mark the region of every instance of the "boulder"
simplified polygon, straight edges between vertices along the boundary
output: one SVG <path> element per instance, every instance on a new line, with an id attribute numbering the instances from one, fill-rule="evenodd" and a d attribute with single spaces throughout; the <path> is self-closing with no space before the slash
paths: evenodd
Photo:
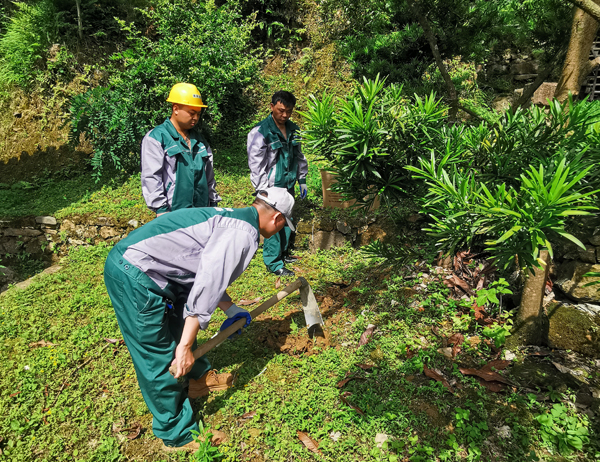
<path id="1" fill-rule="evenodd" d="M 66 219 L 64 220 L 63 220 L 60 227 L 60 231 L 67 232 L 67 233 L 72 232 L 74 232 L 75 228 L 75 224 L 70 220 Z"/>
<path id="2" fill-rule="evenodd" d="M 336 227 L 339 232 L 343 234 L 350 234 L 352 230 L 352 228 L 347 222 L 343 221 L 337 221 L 336 223 Z"/>
<path id="3" fill-rule="evenodd" d="M 100 235 L 103 239 L 107 239 L 116 236 L 120 234 L 115 228 L 111 227 L 103 226 L 100 230 Z"/>
<path id="4" fill-rule="evenodd" d="M 41 235 L 42 233 L 41 231 L 36 229 L 23 228 L 17 229 L 13 228 L 9 228 L 4 230 L 4 236 L 15 237 L 33 237 Z"/>
<path id="5" fill-rule="evenodd" d="M 572 350 L 593 357 L 600 357 L 600 305 L 588 304 L 582 304 L 574 305 L 558 302 L 554 302 L 547 308 L 549 321 L 548 344 L 551 348 L 567 350 Z"/>
<path id="6" fill-rule="evenodd" d="M 53 226 L 57 224 L 57 222 L 55 218 L 51 216 L 39 216 L 35 218 L 36 222 L 36 223 L 41 224 Z"/>
<path id="7" fill-rule="evenodd" d="M 531 61 L 522 61 L 520 62 L 516 62 L 511 65 L 511 74 L 536 74 L 538 71 L 538 63 Z"/>
<path id="8" fill-rule="evenodd" d="M 305 220 L 298 222 L 296 226 L 297 232 L 299 234 L 311 234 L 313 230 L 313 226 L 312 221 L 303 221 Z"/>
<path id="9" fill-rule="evenodd" d="M 557 83 L 549 82 L 544 82 L 535 92 L 532 98 L 532 104 L 539 105 L 548 106 L 548 99 L 553 99 L 555 91 L 557 87 Z"/>
<path id="10" fill-rule="evenodd" d="M 360 247 L 368 244 L 376 240 L 383 240 L 387 235 L 386 231 L 378 226 L 372 225 L 362 232 L 357 235 L 356 245 Z"/>
<path id="11" fill-rule="evenodd" d="M 594 264 L 584 263 L 577 261 L 569 261 L 558 266 L 555 284 L 565 295 L 574 300 L 587 303 L 600 303 L 600 285 L 585 286 L 587 283 L 600 280 L 600 278 L 588 277 L 582 277 L 586 272 L 600 272 L 600 264 Z"/>
<path id="12" fill-rule="evenodd" d="M 333 231 L 329 232 L 325 231 L 316 231 L 313 235 L 309 245 L 311 250 L 312 251 L 329 249 L 332 247 L 344 246 L 346 239 L 344 235 L 337 231 Z"/>

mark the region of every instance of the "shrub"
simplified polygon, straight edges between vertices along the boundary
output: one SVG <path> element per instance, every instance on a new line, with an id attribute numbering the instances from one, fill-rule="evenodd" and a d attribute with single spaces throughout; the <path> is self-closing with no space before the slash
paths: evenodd
<path id="1" fill-rule="evenodd" d="M 215 129 L 223 119 L 225 112 L 234 109 L 239 103 L 243 89 L 257 73 L 258 59 L 247 51 L 247 43 L 253 24 L 251 20 L 242 20 L 235 7 L 227 4 L 217 8 L 212 2 L 190 4 L 181 0 L 173 2 L 162 0 L 153 7 L 144 11 L 148 24 L 144 31 L 121 21 L 121 26 L 128 34 L 130 48 L 113 56 L 115 67 L 107 87 L 94 89 L 73 98 L 70 119 L 73 143 L 84 133 L 94 144 L 93 164 L 96 175 L 100 175 L 107 158 L 119 168 L 134 170 L 139 164 L 139 143 L 146 132 L 159 123 L 170 113 L 165 101 L 172 85 L 178 82 L 191 82 L 198 86 L 208 107 L 203 121 Z"/>
<path id="2" fill-rule="evenodd" d="M 485 246 L 504 267 L 518 259 L 519 266 L 531 269 L 538 265 L 538 252 L 546 247 L 552 255 L 551 241 L 560 235 L 582 246 L 578 240 L 564 231 L 568 216 L 587 214 L 594 210 L 593 197 L 600 189 L 600 176 L 596 167 L 600 159 L 600 103 L 570 101 L 564 104 L 553 101 L 547 114 L 539 108 L 506 113 L 494 123 L 484 121 L 476 125 L 446 125 L 446 109 L 435 96 L 406 98 L 399 87 L 392 85 L 386 88 L 381 80 L 365 80 L 352 96 L 337 101 L 337 109 L 331 96 L 312 99 L 304 116 L 307 122 L 304 132 L 305 145 L 327 159 L 333 171 L 339 175 L 336 187 L 346 198 L 353 198 L 365 206 L 370 205 L 373 192 L 377 192 L 385 202 L 392 206 L 399 204 L 402 197 L 424 184 L 427 190 L 421 205 L 434 223 L 427 230 L 434 236 L 441 250 L 450 251 L 473 245 Z"/>
<path id="3" fill-rule="evenodd" d="M 6 88 L 14 84 L 24 87 L 29 86 L 35 79 L 37 70 L 41 70 L 44 54 L 51 44 L 58 39 L 60 29 L 63 25 L 62 18 L 54 6 L 51 0 L 42 0 L 37 3 L 31 4 L 20 2 L 15 3 L 17 9 L 14 15 L 8 19 L 5 33 L 0 37 L 0 87 Z"/>

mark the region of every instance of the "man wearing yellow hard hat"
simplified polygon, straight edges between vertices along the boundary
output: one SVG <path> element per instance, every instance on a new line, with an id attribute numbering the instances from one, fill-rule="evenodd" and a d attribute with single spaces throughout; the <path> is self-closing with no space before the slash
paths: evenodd
<path id="1" fill-rule="evenodd" d="M 147 133 L 142 141 L 141 156 L 142 172 L 141 176 L 143 196 L 148 207 L 159 215 L 163 213 L 184 208 L 216 206 L 221 199 L 216 190 L 213 165 L 213 154 L 205 139 L 195 128 L 198 123 L 201 110 L 206 107 L 196 86 L 188 83 L 178 83 L 172 87 L 167 102 L 172 103 L 172 114 L 164 122 Z"/>

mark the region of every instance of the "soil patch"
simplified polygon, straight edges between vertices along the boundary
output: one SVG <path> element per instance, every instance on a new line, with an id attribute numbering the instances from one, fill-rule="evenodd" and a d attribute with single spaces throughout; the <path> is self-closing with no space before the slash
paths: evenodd
<path id="1" fill-rule="evenodd" d="M 306 328 L 297 329 L 296 332 L 292 332 L 291 319 L 285 319 L 280 321 L 274 320 L 266 323 L 266 328 L 264 332 L 257 337 L 257 340 L 275 351 L 293 356 L 307 355 L 311 355 L 316 353 L 321 350 L 315 350 L 315 347 L 324 348 L 328 348 L 332 346 L 328 333 L 324 332 L 324 337 L 316 336 L 311 339 L 307 334 Z"/>

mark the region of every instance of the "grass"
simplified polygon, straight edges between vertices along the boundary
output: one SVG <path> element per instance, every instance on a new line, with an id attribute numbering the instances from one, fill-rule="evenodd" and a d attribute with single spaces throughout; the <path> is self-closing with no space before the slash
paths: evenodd
<path id="1" fill-rule="evenodd" d="M 536 395 L 532 398 L 517 388 L 502 395 L 488 393 L 477 382 L 459 373 L 455 363 L 438 354 L 439 340 L 431 332 L 432 325 L 454 332 L 457 305 L 448 301 L 446 289 L 438 287 L 407 298 L 406 289 L 421 283 L 410 270 L 391 270 L 367 259 L 350 247 L 303 254 L 296 273 L 307 278 L 316 292 L 325 321 L 329 344 L 306 348 L 306 332 L 298 295 L 292 295 L 255 320 L 239 339 L 222 344 L 207 355 L 216 369 L 237 373 L 236 387 L 196 400 L 193 406 L 206 426 L 224 432 L 228 438 L 219 448 L 224 460 L 341 460 L 430 461 L 445 460 L 529 460 L 531 450 L 543 460 L 561 460 L 545 448 L 534 416 L 551 407 Z M 160 461 L 195 460 L 182 454 L 165 455 L 151 432 L 151 417 L 141 397 L 126 346 L 106 342 L 122 338 L 102 280 L 102 266 L 110 247 L 102 246 L 74 249 L 59 273 L 39 276 L 26 290 L 11 289 L 1 297 L 0 346 L 4 360 L 0 364 L 0 430 L 3 459 L 13 461 L 106 461 L 129 460 Z M 229 289 L 234 299 L 267 298 L 276 291 L 277 278 L 264 272 L 260 250 L 246 272 Z M 454 381 L 455 394 L 447 391 L 440 383 L 424 378 L 423 366 L 435 368 Z M 490 349 L 482 346 L 465 353 L 461 361 L 480 365 L 489 358 Z M 318 442 L 321 456 L 308 451 L 297 437 L 300 430 Z M 214 334 L 225 317 L 217 312 L 207 331 L 200 333 L 201 342 Z M 359 338 L 369 323 L 378 327 L 369 344 L 358 346 Z M 597 443 L 590 443 L 574 460 L 594 460 Z M 477 334 L 478 326 L 471 320 L 460 327 L 464 333 Z M 514 437 L 503 440 L 496 431 L 507 424 Z M 140 436 L 130 441 L 127 436 L 138 423 L 143 427 Z M 375 443 L 378 433 L 391 438 L 379 449 Z M 349 376 L 353 378 L 340 389 L 337 384 Z M 282 352 L 281 342 L 293 347 Z M 432 307 L 420 312 L 416 305 Z"/>

